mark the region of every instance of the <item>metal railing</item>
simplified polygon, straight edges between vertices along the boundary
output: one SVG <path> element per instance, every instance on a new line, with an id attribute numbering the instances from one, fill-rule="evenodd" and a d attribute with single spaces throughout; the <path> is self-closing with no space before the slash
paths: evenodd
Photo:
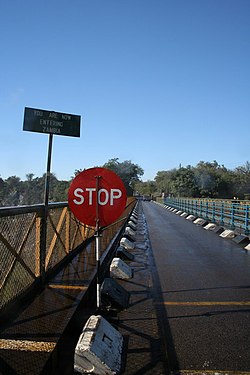
<path id="1" fill-rule="evenodd" d="M 195 199 L 175 198 L 165 198 L 163 203 L 170 206 L 186 212 L 203 218 L 224 227 L 229 228 L 245 235 L 249 235 L 250 231 L 250 201 L 226 200 Z"/>
<path id="2" fill-rule="evenodd" d="M 75 249 L 88 240 L 94 240 L 94 229 L 80 223 L 70 211 L 66 202 L 61 203 L 53 203 L 49 204 L 47 217 L 45 221 L 45 209 L 43 204 L 28 206 L 24 206 L 0 208 L 0 310 L 4 308 L 27 290 L 44 281 L 49 273 L 53 271 L 60 263 L 71 256 Z M 104 228 L 101 240 L 102 254 L 112 239 L 124 223 L 135 205 L 135 199 L 130 199 L 123 214 L 119 220 L 105 229 Z"/>

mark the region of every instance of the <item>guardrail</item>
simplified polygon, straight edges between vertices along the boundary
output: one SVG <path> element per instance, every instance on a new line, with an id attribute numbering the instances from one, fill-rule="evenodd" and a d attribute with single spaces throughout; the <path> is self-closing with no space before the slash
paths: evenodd
<path id="1" fill-rule="evenodd" d="M 230 201 L 226 200 L 195 199 L 176 198 L 164 198 L 163 203 L 170 206 L 194 215 L 198 216 L 227 228 L 238 231 L 239 233 L 243 233 L 248 236 L 250 232 L 250 201 L 242 201 L 234 200 Z"/>
<path id="2" fill-rule="evenodd" d="M 45 221 L 45 208 L 43 204 L 28 206 L 8 207 L 0 208 L 0 310 L 4 308 L 31 289 L 44 282 L 49 275 L 63 262 L 72 257 L 73 253 L 86 242 L 94 241 L 94 229 L 80 223 L 70 211 L 66 202 L 49 204 L 47 218 Z M 128 199 L 126 208 L 122 216 L 118 221 L 104 229 L 101 238 L 101 248 L 103 253 L 112 239 L 126 220 L 135 205 L 135 199 Z"/>

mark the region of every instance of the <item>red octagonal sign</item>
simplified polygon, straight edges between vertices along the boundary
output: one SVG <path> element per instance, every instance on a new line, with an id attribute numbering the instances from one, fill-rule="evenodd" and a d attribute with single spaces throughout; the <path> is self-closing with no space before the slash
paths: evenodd
<path id="1" fill-rule="evenodd" d="M 104 168 L 90 168 L 78 174 L 71 183 L 68 194 L 68 203 L 71 210 L 77 219 L 84 224 L 95 227 L 97 223 L 97 218 L 99 219 L 98 223 L 99 227 L 104 227 L 116 221 L 120 217 L 126 206 L 126 190 L 121 178 L 112 171 Z"/>

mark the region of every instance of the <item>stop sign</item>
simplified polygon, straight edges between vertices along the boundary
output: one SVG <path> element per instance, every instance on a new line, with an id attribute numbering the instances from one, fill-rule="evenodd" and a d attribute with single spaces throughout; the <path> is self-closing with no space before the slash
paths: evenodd
<path id="1" fill-rule="evenodd" d="M 97 223 L 97 218 L 99 219 L 98 223 L 99 227 L 104 227 L 116 221 L 125 209 L 127 197 L 126 196 L 126 190 L 121 178 L 112 171 L 107 169 L 98 167 L 85 170 L 77 175 L 72 182 L 69 188 L 68 195 L 68 203 L 71 210 L 77 219 L 84 224 L 95 227 Z"/>

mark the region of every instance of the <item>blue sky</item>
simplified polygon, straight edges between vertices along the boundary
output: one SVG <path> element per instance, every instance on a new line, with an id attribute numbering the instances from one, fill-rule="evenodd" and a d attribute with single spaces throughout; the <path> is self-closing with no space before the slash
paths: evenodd
<path id="1" fill-rule="evenodd" d="M 75 170 L 100 166 L 112 158 L 117 158 L 121 161 L 130 160 L 144 169 L 143 180 L 153 179 L 158 171 L 171 169 L 180 166 L 195 165 L 200 161 L 216 161 L 231 169 L 249 160 L 250 76 L 250 0 L 45 0 L 41 1 L 1 0 L 0 5 L 0 44 L 1 48 L 0 73 L 0 176 L 4 179 L 15 174 L 23 180 L 28 172 L 40 177 L 46 170 L 48 135 L 22 131 L 24 107 L 28 107 L 81 115 L 81 138 L 54 136 L 52 162 L 52 171 L 60 179 L 70 179 Z"/>

